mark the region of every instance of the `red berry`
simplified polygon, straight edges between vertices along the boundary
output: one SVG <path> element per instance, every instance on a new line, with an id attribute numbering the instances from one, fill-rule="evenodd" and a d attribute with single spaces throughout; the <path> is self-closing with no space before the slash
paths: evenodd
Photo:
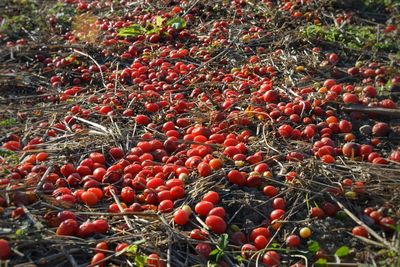
<path id="1" fill-rule="evenodd" d="M 205 177 L 211 174 L 212 169 L 211 169 L 210 165 L 204 162 L 201 162 L 197 167 L 197 169 L 200 175 L 204 177 Z"/>
<path id="2" fill-rule="evenodd" d="M 127 186 L 127 187 L 122 188 L 121 193 L 121 197 L 122 201 L 128 204 L 132 203 L 134 201 L 135 197 L 135 192 L 132 188 Z"/>
<path id="3" fill-rule="evenodd" d="M 109 247 L 107 243 L 105 242 L 99 242 L 96 246 L 95 252 L 97 253 L 102 252 L 106 251 L 104 250 L 109 250 Z"/>
<path id="4" fill-rule="evenodd" d="M 227 176 L 229 181 L 232 183 L 239 185 L 245 185 L 246 183 L 246 179 L 242 173 L 236 170 L 231 170 L 228 174 Z"/>
<path id="5" fill-rule="evenodd" d="M 160 258 L 158 254 L 154 253 L 153 253 L 148 256 L 147 265 L 149 267 L 165 267 L 166 265 L 165 261 L 161 259 Z"/>
<path id="6" fill-rule="evenodd" d="M 279 197 L 280 198 L 276 198 L 273 200 L 272 207 L 275 211 L 275 209 L 280 209 L 284 210 L 286 206 L 286 203 L 284 199 Z"/>
<path id="7" fill-rule="evenodd" d="M 102 219 L 98 219 L 98 220 L 93 221 L 94 227 L 95 225 L 95 230 L 97 233 L 106 234 L 109 228 L 109 225 L 107 221 Z"/>
<path id="8" fill-rule="evenodd" d="M 4 239 L 0 239 L 0 260 L 5 260 L 9 259 L 11 252 L 10 246 L 8 241 Z"/>
<path id="9" fill-rule="evenodd" d="M 163 213 L 171 212 L 173 209 L 173 202 L 170 200 L 164 200 L 160 202 L 158 206 L 158 210 Z"/>
<path id="10" fill-rule="evenodd" d="M 259 250 L 264 249 L 267 245 L 269 241 L 265 236 L 261 235 L 255 238 L 254 243 L 255 247 Z"/>
<path id="11" fill-rule="evenodd" d="M 188 222 L 189 218 L 188 214 L 183 210 L 179 209 L 174 214 L 174 222 L 179 225 L 184 225 Z"/>
<path id="12" fill-rule="evenodd" d="M 280 257 L 278 253 L 274 251 L 267 251 L 264 255 L 262 260 L 263 264 L 264 264 L 268 266 L 272 266 L 279 265 L 280 261 Z"/>
<path id="13" fill-rule="evenodd" d="M 102 267 L 105 266 L 105 262 L 99 263 L 100 262 L 105 258 L 105 254 L 100 252 L 101 253 L 96 253 L 93 257 L 91 261 L 91 265 L 96 266 Z"/>
<path id="14" fill-rule="evenodd" d="M 135 119 L 135 122 L 139 125 L 148 125 L 151 121 L 151 120 L 148 116 L 144 115 L 137 115 Z"/>
<path id="15" fill-rule="evenodd" d="M 195 212 L 199 215 L 203 216 L 207 216 L 212 209 L 214 208 L 214 204 L 208 201 L 201 201 L 195 205 Z"/>
<path id="16" fill-rule="evenodd" d="M 226 223 L 221 217 L 213 215 L 211 215 L 207 217 L 205 222 L 208 227 L 214 232 L 218 234 L 223 233 L 225 232 L 227 227 Z"/>
<path id="17" fill-rule="evenodd" d="M 357 226 L 352 229 L 352 233 L 356 236 L 361 236 L 367 238 L 368 238 L 368 231 L 364 228 L 366 227 L 361 226 Z"/>
<path id="18" fill-rule="evenodd" d="M 311 207 L 310 213 L 310 217 L 313 218 L 315 217 L 321 219 L 325 217 L 325 213 L 321 208 L 317 207 L 313 207 L 312 209 Z"/>
<path id="19" fill-rule="evenodd" d="M 209 215 L 213 215 L 218 216 L 222 218 L 224 218 L 226 214 L 225 209 L 222 207 L 216 207 L 212 209 L 208 214 Z"/>
<path id="20" fill-rule="evenodd" d="M 250 244 L 244 244 L 241 249 L 241 253 L 242 257 L 247 259 L 251 257 L 257 250 L 257 249 L 254 245 Z"/>
<path id="21" fill-rule="evenodd" d="M 269 197 L 273 197 L 277 195 L 278 193 L 278 189 L 277 191 L 276 187 L 268 185 L 263 188 L 263 191 L 264 195 L 268 196 Z"/>
<path id="22" fill-rule="evenodd" d="M 380 219 L 379 223 L 385 232 L 386 231 L 393 231 L 395 226 L 395 222 L 393 218 L 389 217 L 384 217 Z"/>
<path id="23" fill-rule="evenodd" d="M 212 250 L 210 245 L 205 243 L 199 243 L 195 248 L 196 251 L 205 258 L 208 259 L 209 255 L 211 251 Z"/>
<path id="24" fill-rule="evenodd" d="M 260 227 L 253 229 L 250 234 L 250 240 L 253 241 L 255 240 L 255 238 L 261 235 L 267 237 L 265 238 L 269 238 L 271 235 L 269 229 L 265 227 Z"/>
<path id="25" fill-rule="evenodd" d="M 95 193 L 87 191 L 87 192 L 82 193 L 81 198 L 84 203 L 89 206 L 93 206 L 93 205 L 97 204 L 98 200 L 97 195 Z"/>
<path id="26" fill-rule="evenodd" d="M 295 235 L 291 235 L 287 237 L 286 242 L 288 246 L 294 248 L 294 247 L 298 247 L 300 245 L 301 241 L 299 236 Z"/>
<path id="27" fill-rule="evenodd" d="M 203 196 L 202 200 L 207 201 L 208 201 L 214 204 L 214 205 L 218 203 L 220 198 L 218 193 L 214 191 L 210 191 L 208 192 Z"/>
<path id="28" fill-rule="evenodd" d="M 76 220 L 72 219 L 68 219 L 62 222 L 61 223 L 57 229 L 56 234 L 58 235 L 67 236 L 71 236 L 75 235 L 78 229 L 78 223 Z"/>
<path id="29" fill-rule="evenodd" d="M 285 213 L 285 211 L 281 209 L 275 209 L 277 210 L 273 210 L 270 215 L 271 222 L 272 221 L 279 219 L 283 219 L 283 217 Z"/>

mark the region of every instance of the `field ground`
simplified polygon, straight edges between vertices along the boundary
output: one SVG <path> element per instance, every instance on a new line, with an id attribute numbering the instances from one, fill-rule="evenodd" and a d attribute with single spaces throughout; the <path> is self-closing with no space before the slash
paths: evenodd
<path id="1" fill-rule="evenodd" d="M 209 1 L 189 0 L 157 1 L 3 0 L 0 5 L 0 257 L 9 266 L 386 266 L 400 266 L 400 148 L 400 111 L 398 104 L 400 89 L 400 2 L 395 0 L 295 0 L 289 1 L 221 0 Z"/>

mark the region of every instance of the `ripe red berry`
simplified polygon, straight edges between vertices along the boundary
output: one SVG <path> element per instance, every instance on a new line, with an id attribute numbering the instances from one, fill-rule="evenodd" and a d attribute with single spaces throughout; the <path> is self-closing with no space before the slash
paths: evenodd
<path id="1" fill-rule="evenodd" d="M 270 214 L 270 218 L 272 222 L 273 221 L 279 219 L 283 219 L 283 217 L 285 213 L 285 211 L 281 209 L 277 209 L 273 210 Z"/>
<path id="2" fill-rule="evenodd" d="M 224 218 L 226 214 L 225 209 L 222 207 L 216 207 L 212 209 L 208 214 L 209 215 L 213 215 L 218 216 L 222 218 Z"/>
<path id="3" fill-rule="evenodd" d="M 158 210 L 163 213 L 171 212 L 173 208 L 173 202 L 170 200 L 164 200 L 160 202 L 158 206 Z"/>
<path id="4" fill-rule="evenodd" d="M 204 162 L 201 162 L 197 167 L 197 169 L 200 175 L 204 177 L 205 177 L 211 174 L 212 169 L 211 169 L 210 165 Z"/>
<path id="5" fill-rule="evenodd" d="M 188 214 L 183 210 L 179 209 L 174 214 L 174 222 L 179 225 L 184 225 L 188 222 L 189 218 Z"/>
<path id="6" fill-rule="evenodd" d="M 300 245 L 301 241 L 299 236 L 297 235 L 291 235 L 287 237 L 286 242 L 288 246 L 294 248 L 294 247 L 298 247 Z"/>
<path id="7" fill-rule="evenodd" d="M 278 189 L 277 191 L 276 187 L 268 185 L 263 188 L 263 191 L 264 195 L 268 196 L 269 197 L 273 197 L 277 195 L 278 193 Z"/>
<path id="8" fill-rule="evenodd" d="M 321 219 L 325 217 L 325 213 L 321 208 L 317 207 L 313 207 L 312 209 L 311 207 L 310 213 L 310 217 L 313 218 L 315 217 Z"/>
<path id="9" fill-rule="evenodd" d="M 195 205 L 195 212 L 199 215 L 203 216 L 207 216 L 212 209 L 214 208 L 214 204 L 208 201 L 201 201 Z"/>
<path id="10" fill-rule="evenodd" d="M 84 203 L 89 206 L 93 206 L 93 205 L 97 204 L 98 200 L 97 195 L 95 193 L 87 191 L 87 192 L 82 193 L 81 198 Z"/>
<path id="11" fill-rule="evenodd" d="M 0 239 L 0 260 L 5 260 L 9 259 L 11 252 L 10 246 L 8 241 L 4 239 Z"/>
<path id="12" fill-rule="evenodd" d="M 279 197 L 280 198 L 276 198 L 273 200 L 272 207 L 275 211 L 275 209 L 280 209 L 284 210 L 286 206 L 286 203 L 284 199 Z"/>
<path id="13" fill-rule="evenodd" d="M 137 115 L 135 119 L 135 122 L 139 125 L 148 125 L 151 121 L 151 120 L 148 116 L 144 115 Z"/>
<path id="14" fill-rule="evenodd" d="M 256 237 L 260 236 L 261 235 L 267 237 L 265 238 L 269 238 L 271 235 L 269 229 L 265 227 L 259 227 L 252 230 L 249 237 L 251 241 L 254 241 Z"/>
<path id="15" fill-rule="evenodd" d="M 267 251 L 264 255 L 262 260 L 263 264 L 264 264 L 268 266 L 272 266 L 279 265 L 280 261 L 280 257 L 278 253 L 274 251 Z"/>
<path id="16" fill-rule="evenodd" d="M 127 186 L 127 187 L 122 188 L 121 193 L 121 200 L 125 203 L 129 204 L 133 202 L 135 198 L 135 192 L 131 187 Z"/>
<path id="17" fill-rule="evenodd" d="M 206 225 L 214 232 L 218 234 L 224 233 L 225 232 L 227 227 L 226 223 L 221 217 L 213 215 L 211 215 L 207 217 L 205 221 Z"/>
<path id="18" fill-rule="evenodd" d="M 208 259 L 209 255 L 210 254 L 212 250 L 210 245 L 206 243 L 199 243 L 195 248 L 196 251 L 205 258 Z"/>
<path id="19" fill-rule="evenodd" d="M 61 223 L 57 229 L 56 234 L 58 235 L 67 236 L 71 236 L 75 235 L 78 229 L 78 223 L 76 220 L 72 219 L 68 219 L 62 222 Z"/>
<path id="20" fill-rule="evenodd" d="M 356 236 L 361 236 L 367 238 L 368 238 L 368 231 L 364 228 L 366 227 L 361 226 L 357 226 L 352 229 L 352 233 Z"/>
<path id="21" fill-rule="evenodd" d="M 210 191 L 208 192 L 203 196 L 202 200 L 207 201 L 208 201 L 214 204 L 214 205 L 218 203 L 220 198 L 218 193 L 214 191 Z"/>
<path id="22" fill-rule="evenodd" d="M 109 247 L 107 243 L 105 242 L 99 242 L 96 246 L 95 252 L 97 253 L 102 252 L 106 251 L 104 250 L 109 250 Z"/>
<path id="23" fill-rule="evenodd" d="M 106 234 L 109 228 L 109 225 L 107 221 L 102 219 L 98 219 L 98 220 L 93 221 L 94 227 L 95 225 L 95 230 L 97 233 Z"/>
<path id="24" fill-rule="evenodd" d="M 104 267 L 106 263 L 101 261 L 104 260 L 105 256 L 105 254 L 100 252 L 98 253 L 96 253 L 93 257 L 91 261 L 91 264 L 94 266 Z M 102 263 L 99 263 L 100 262 Z"/>
<path id="25" fill-rule="evenodd" d="M 247 259 L 251 257 L 257 250 L 257 249 L 254 245 L 250 244 L 244 244 L 241 249 L 241 253 L 242 257 Z"/>
<path id="26" fill-rule="evenodd" d="M 228 174 L 227 176 L 229 181 L 232 183 L 239 185 L 245 185 L 246 183 L 246 179 L 241 172 L 240 172 L 236 170 L 231 170 Z"/>
<path id="27" fill-rule="evenodd" d="M 269 240 L 264 236 L 262 235 L 257 236 L 254 240 L 254 243 L 255 247 L 259 250 L 264 249 L 268 243 Z"/>

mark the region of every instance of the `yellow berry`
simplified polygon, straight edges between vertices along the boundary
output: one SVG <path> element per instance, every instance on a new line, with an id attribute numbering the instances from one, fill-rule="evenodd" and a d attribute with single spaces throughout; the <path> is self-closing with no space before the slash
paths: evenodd
<path id="1" fill-rule="evenodd" d="M 349 199 L 356 199 L 357 197 L 357 196 L 356 192 L 352 191 L 349 191 L 345 193 L 345 197 Z"/>
<path id="2" fill-rule="evenodd" d="M 237 232 L 241 231 L 240 228 L 240 226 L 239 228 L 236 224 L 232 224 L 230 227 L 231 231 L 233 232 Z"/>
<path id="3" fill-rule="evenodd" d="M 243 167 L 245 164 L 245 162 L 243 161 L 235 161 L 235 166 L 238 167 Z"/>
<path id="4" fill-rule="evenodd" d="M 182 210 L 186 212 L 187 215 L 188 213 L 188 216 L 191 216 L 192 212 L 192 210 L 190 206 L 188 205 L 183 205 L 182 208 Z"/>
<path id="5" fill-rule="evenodd" d="M 311 232 L 312 233 L 310 228 L 308 227 L 304 227 L 300 229 L 299 234 L 301 238 L 309 238 L 311 236 Z"/>

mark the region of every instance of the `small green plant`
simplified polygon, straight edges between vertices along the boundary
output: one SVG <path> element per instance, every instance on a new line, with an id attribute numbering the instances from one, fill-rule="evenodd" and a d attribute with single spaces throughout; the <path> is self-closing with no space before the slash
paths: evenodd
<path id="1" fill-rule="evenodd" d="M 41 18 L 37 15 L 38 9 L 34 1 L 30 0 L 12 0 L 8 7 L 9 11 L 3 16 L 3 20 L 1 24 L 0 31 L 1 32 L 17 33 L 19 34 L 24 31 L 31 31 L 37 28 L 40 24 Z"/>
<path id="2" fill-rule="evenodd" d="M 399 2 L 395 0 L 364 0 L 364 4 L 367 8 L 370 7 L 375 7 L 376 5 L 380 5 L 386 7 L 390 7 L 395 5 L 396 3 L 398 6 Z"/>
<path id="3" fill-rule="evenodd" d="M 220 238 L 218 243 L 217 248 L 210 252 L 209 256 L 212 259 L 216 262 L 220 262 L 219 261 L 223 256 L 225 254 L 225 250 L 227 247 L 229 241 L 228 240 L 228 236 L 227 234 L 223 234 Z"/>
<path id="4" fill-rule="evenodd" d="M 4 162 L 9 165 L 16 164 L 20 163 L 19 162 L 19 157 L 13 151 L 6 149 L 0 147 L 0 156 L 4 158 Z M 0 166 L 0 174 L 7 174 L 10 172 L 4 167 Z"/>
<path id="5" fill-rule="evenodd" d="M 345 246 L 342 246 L 336 250 L 335 255 L 340 258 L 345 257 L 350 253 L 350 251 L 349 247 Z"/>
<path id="6" fill-rule="evenodd" d="M 310 240 L 307 244 L 308 248 L 309 251 L 313 253 L 316 253 L 319 249 L 320 251 L 320 246 L 318 242 L 314 240 Z"/>
<path id="7" fill-rule="evenodd" d="M 127 257 L 128 257 L 134 260 L 135 266 L 140 267 L 148 266 L 147 265 L 148 257 L 138 251 L 139 249 L 139 245 L 144 243 L 146 241 L 142 240 L 139 240 L 130 245 L 124 250 L 123 250 L 120 252 L 121 254 L 126 253 Z"/>
<path id="8" fill-rule="evenodd" d="M 118 36 L 125 37 L 131 37 L 140 35 L 144 34 L 148 35 L 153 34 L 159 34 L 162 28 L 164 23 L 164 19 L 162 17 L 158 16 L 157 16 L 154 23 L 147 23 L 145 27 L 144 27 L 139 24 L 133 24 L 127 27 L 122 28 L 118 30 Z M 171 26 L 173 28 L 178 30 L 186 28 L 186 22 L 183 18 L 179 17 L 175 17 L 165 22 L 166 27 L 167 26 Z"/>
<path id="9" fill-rule="evenodd" d="M 346 26 L 342 28 L 332 27 L 326 27 L 318 25 L 311 25 L 302 30 L 302 34 L 307 38 L 314 39 L 321 39 L 327 42 L 337 43 L 338 44 L 345 48 L 358 50 L 365 49 L 370 49 L 391 52 L 396 52 L 400 50 L 400 45 L 393 37 L 386 36 L 382 33 L 378 35 L 377 28 L 368 26 Z"/>
<path id="10" fill-rule="evenodd" d="M 76 14 L 76 9 L 72 6 L 64 3 L 58 2 L 60 3 L 56 3 L 53 7 L 49 9 L 48 13 L 56 17 L 59 23 L 60 24 L 61 24 L 63 28 L 67 28 L 71 25 L 72 21 L 72 19 Z"/>
<path id="11" fill-rule="evenodd" d="M 13 118 L 9 118 L 11 119 L 5 119 L 0 121 L 0 126 L 3 127 L 11 126 L 17 124 L 17 120 Z"/>

